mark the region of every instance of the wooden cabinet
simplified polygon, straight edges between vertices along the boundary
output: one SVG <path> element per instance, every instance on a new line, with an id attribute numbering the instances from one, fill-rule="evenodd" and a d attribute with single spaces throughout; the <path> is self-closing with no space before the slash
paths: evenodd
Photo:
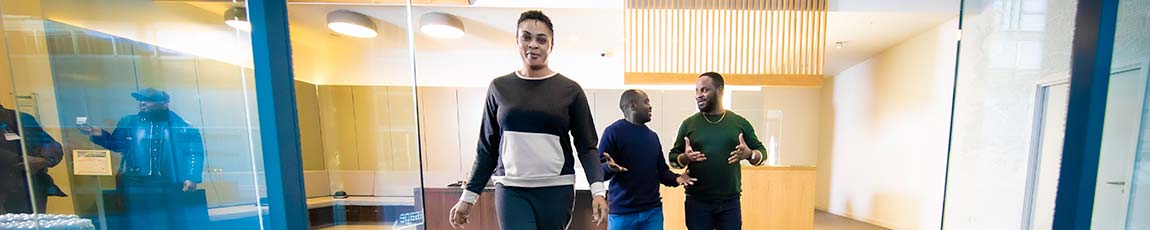
<path id="1" fill-rule="evenodd" d="M 451 209 L 459 199 L 463 192 L 462 188 L 427 188 L 424 190 L 417 188 L 415 190 L 416 204 L 423 202 L 423 207 L 417 206 L 417 210 L 424 211 L 424 217 L 425 224 L 419 229 L 452 229 L 449 220 L 449 213 Z M 464 225 L 464 229 L 498 229 L 499 223 L 495 213 L 493 189 L 487 189 L 476 204 L 472 208 L 468 224 Z M 426 206 L 426 210 L 421 209 Z"/>
<path id="2" fill-rule="evenodd" d="M 743 220 L 743 229 L 768 230 L 813 230 L 814 218 L 814 203 L 816 176 L 815 168 L 811 166 L 766 166 L 764 167 L 743 167 L 742 172 L 742 189 L 741 204 Z M 685 197 L 682 187 L 672 188 L 662 186 L 661 191 L 664 204 L 664 229 L 671 230 L 686 229 L 685 224 L 684 205 Z"/>

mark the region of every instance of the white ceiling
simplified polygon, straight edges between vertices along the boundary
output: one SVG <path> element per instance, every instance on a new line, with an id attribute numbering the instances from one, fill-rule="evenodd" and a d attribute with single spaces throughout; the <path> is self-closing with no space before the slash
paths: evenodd
<path id="1" fill-rule="evenodd" d="M 824 72 L 828 76 L 836 74 L 881 52 L 958 16 L 962 0 L 829 0 L 829 10 L 827 30 L 827 63 Z M 842 49 L 836 49 L 835 43 L 841 41 L 846 42 Z"/>
<path id="2" fill-rule="evenodd" d="M 827 64 L 824 68 L 825 75 L 832 76 L 889 48 L 935 27 L 948 20 L 955 18 L 957 14 L 930 13 L 850 12 L 830 12 L 828 16 L 827 29 Z M 843 48 L 835 48 L 835 42 L 845 41 Z"/>
<path id="3" fill-rule="evenodd" d="M 850 12 L 891 12 L 914 13 L 958 13 L 960 0 L 829 0 L 829 11 Z M 620 0 L 473 0 L 472 6 L 479 7 L 498 7 L 546 9 L 563 8 L 569 9 L 574 8 L 619 8 L 624 6 L 626 1 Z"/>
<path id="4" fill-rule="evenodd" d="M 830 11 L 835 12 L 886 12 L 890 13 L 894 12 L 907 13 L 936 13 L 956 15 L 960 8 L 961 0 L 829 0 Z"/>
<path id="5" fill-rule="evenodd" d="M 624 6 L 625 1 L 619 0 L 538 0 L 472 0 L 472 6 L 477 7 L 497 7 L 520 8 L 543 9 L 566 9 L 589 8 L 597 8 L 618 9 Z"/>
<path id="6" fill-rule="evenodd" d="M 316 76 L 310 80 L 320 83 L 377 85 L 389 83 L 378 76 L 397 76 L 400 71 L 411 71 L 407 63 L 406 11 L 404 7 L 388 6 L 317 4 L 294 4 L 289 7 L 294 52 L 296 57 L 297 71 L 304 70 L 303 76 Z M 891 47 L 956 17 L 958 13 L 958 0 L 830 0 L 831 10 L 828 16 L 827 55 L 826 75 L 834 75 Z M 412 9 L 418 24 L 418 15 L 430 11 L 441 11 L 461 16 L 468 34 L 460 39 L 435 39 L 416 32 L 417 58 L 417 69 L 423 72 L 444 72 L 443 68 L 424 70 L 428 66 L 459 65 L 473 65 L 483 73 L 514 69 L 518 63 L 484 64 L 486 60 L 515 60 L 514 47 L 514 21 L 524 5 L 532 9 L 555 5 L 542 3 L 562 2 L 558 0 L 529 1 L 515 0 L 477 0 L 478 6 L 460 7 L 419 6 Z M 559 58 L 580 59 L 571 68 L 586 68 L 585 63 L 606 62 L 595 58 L 602 52 L 617 54 L 623 48 L 621 5 L 614 7 L 612 1 L 592 0 L 585 4 L 565 3 L 545 10 L 556 23 L 556 58 L 552 64 L 560 63 Z M 373 39 L 358 39 L 340 36 L 326 29 L 324 19 L 326 13 L 335 9 L 349 9 L 366 14 L 376 19 L 381 31 L 381 36 Z M 620 78 L 608 73 L 616 70 L 614 65 L 595 66 L 603 70 L 589 73 L 600 76 L 596 80 Z M 846 41 L 844 48 L 836 49 L 834 43 L 840 41 Z M 621 80 L 607 80 L 615 84 L 621 84 Z M 465 60 L 458 56 L 471 56 Z M 481 78 L 475 82 L 487 82 Z M 370 62 L 354 64 L 348 62 Z"/>

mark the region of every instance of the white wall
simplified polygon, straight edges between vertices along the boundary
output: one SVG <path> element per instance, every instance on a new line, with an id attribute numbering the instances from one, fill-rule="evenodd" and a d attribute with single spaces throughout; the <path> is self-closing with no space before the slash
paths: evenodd
<path id="1" fill-rule="evenodd" d="M 785 165 L 816 165 L 819 153 L 820 135 L 820 122 L 823 111 L 820 104 L 822 100 L 824 88 L 776 87 L 766 87 L 763 92 L 765 110 L 782 110 L 782 138 L 779 148 L 778 164 Z M 755 126 L 756 131 L 767 127 Z"/>
<path id="2" fill-rule="evenodd" d="M 818 160 L 818 193 L 816 207 L 833 213 L 896 229 L 937 229 L 940 225 L 949 132 L 950 108 L 953 82 L 958 19 L 954 19 L 894 47 L 829 79 L 822 90 L 823 96 L 822 136 Z"/>

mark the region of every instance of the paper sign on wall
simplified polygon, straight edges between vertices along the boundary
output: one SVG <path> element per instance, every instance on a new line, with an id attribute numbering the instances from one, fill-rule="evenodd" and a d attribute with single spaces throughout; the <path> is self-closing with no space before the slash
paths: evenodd
<path id="1" fill-rule="evenodd" d="M 74 175 L 108 176 L 112 176 L 111 157 L 111 153 L 107 150 L 73 150 L 73 161 Z"/>

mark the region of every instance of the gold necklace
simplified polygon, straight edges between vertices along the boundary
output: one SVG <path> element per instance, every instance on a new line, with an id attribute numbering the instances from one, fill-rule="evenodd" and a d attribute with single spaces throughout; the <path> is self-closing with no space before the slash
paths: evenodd
<path id="1" fill-rule="evenodd" d="M 713 125 L 716 125 L 722 121 L 725 117 L 726 111 L 724 111 L 721 116 L 718 120 L 713 122 L 709 120 L 709 117 L 708 119 L 705 113 L 703 113 L 701 114 L 704 119 L 709 123 Z"/>

